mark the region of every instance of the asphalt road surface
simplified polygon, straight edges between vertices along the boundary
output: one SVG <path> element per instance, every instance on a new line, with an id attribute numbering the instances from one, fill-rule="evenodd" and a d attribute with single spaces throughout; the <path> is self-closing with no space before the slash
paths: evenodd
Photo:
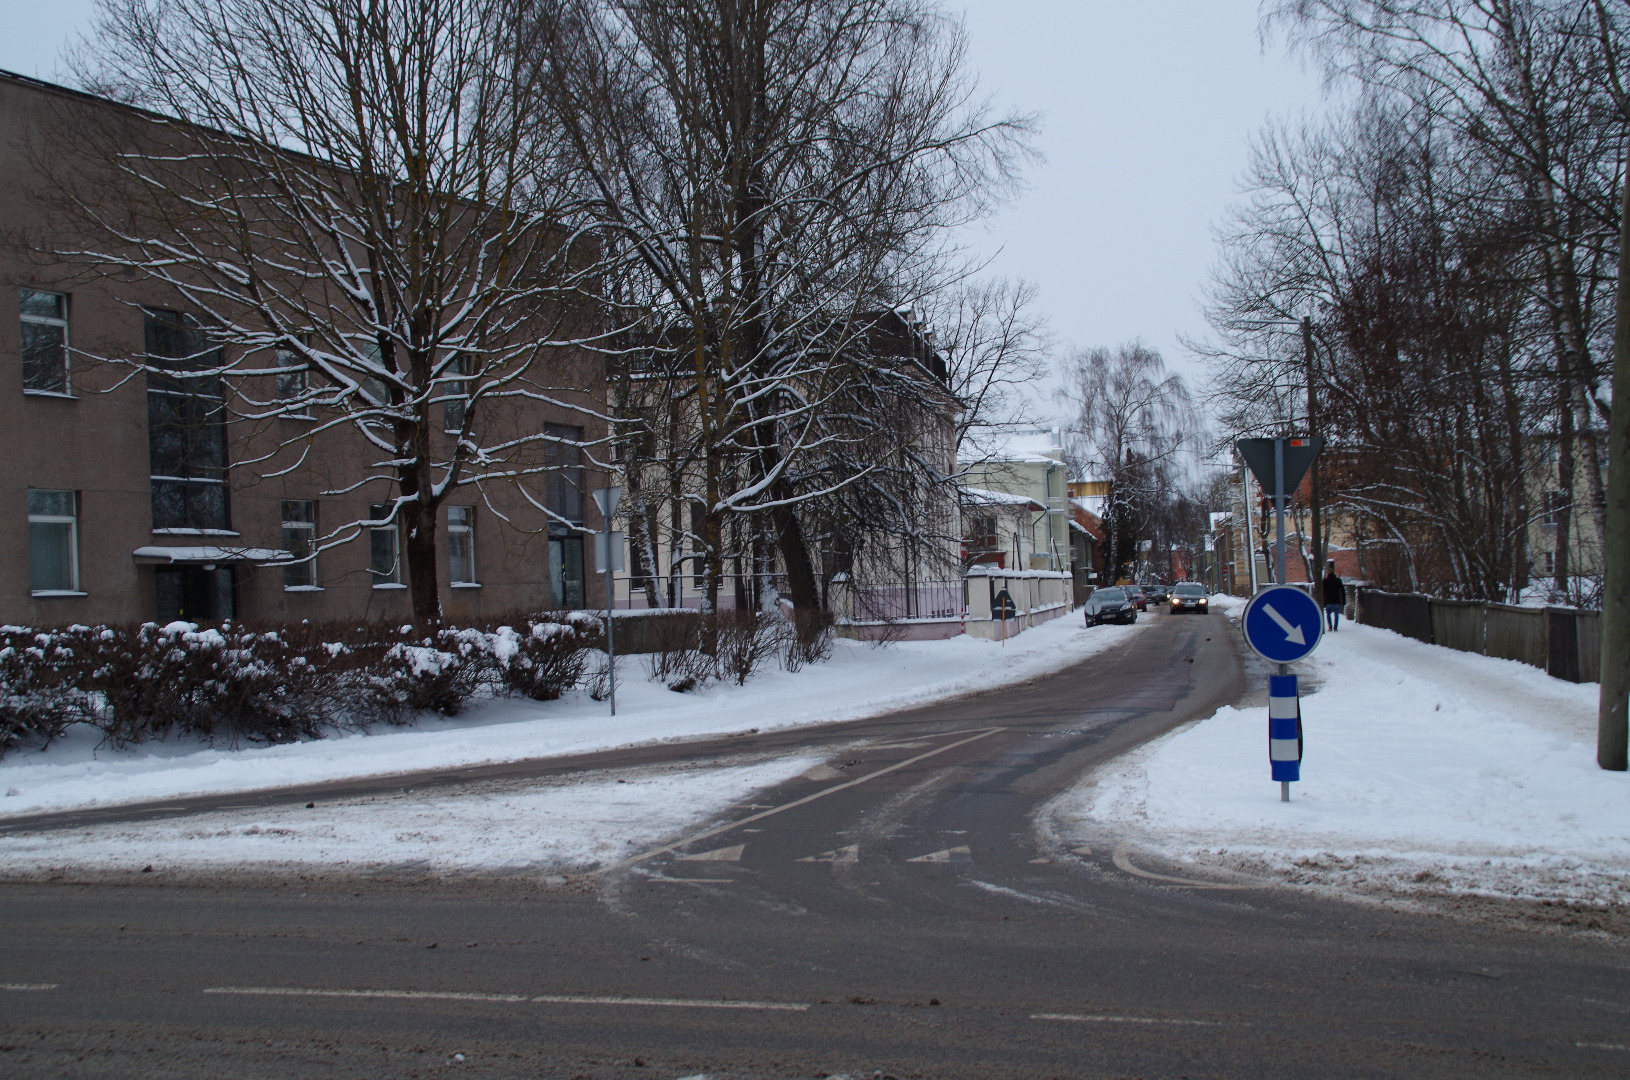
<path id="1" fill-rule="evenodd" d="M 1113 842 L 1064 851 L 1035 830 L 1035 811 L 1099 763 L 1245 693 L 1254 676 L 1221 616 L 1149 616 L 1155 624 L 1124 645 L 1029 685 L 854 725 L 389 781 L 419 787 L 732 754 L 829 747 L 828 763 L 739 807 L 717 825 L 594 874 L 552 882 L 412 877 L 178 880 L 162 873 L 119 880 L 0 884 L 0 1077 L 834 1077 L 1630 1077 L 1630 953 L 1612 937 L 1544 932 L 1316 899 L 1287 886 L 1200 880 Z M 213 804 L 196 803 L 36 820 L 28 828 L 70 828 L 92 820 L 184 815 Z M 266 803 L 355 794 L 365 784 L 267 794 Z"/>

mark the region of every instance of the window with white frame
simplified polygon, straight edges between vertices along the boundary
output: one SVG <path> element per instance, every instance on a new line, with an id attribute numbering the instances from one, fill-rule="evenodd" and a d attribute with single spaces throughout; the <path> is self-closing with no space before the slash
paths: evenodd
<path id="1" fill-rule="evenodd" d="M 304 398 L 309 387 L 309 373 L 308 368 L 301 356 L 293 350 L 281 349 L 276 352 L 276 364 L 279 369 L 276 385 L 277 399 L 281 402 L 299 402 Z"/>
<path id="2" fill-rule="evenodd" d="M 474 534 L 475 507 L 471 506 L 450 506 L 448 512 L 449 582 L 456 585 L 476 584 Z"/>
<path id="3" fill-rule="evenodd" d="M 30 489 L 28 493 L 28 514 L 30 553 L 31 591 L 37 595 L 79 592 L 77 549 L 77 496 L 75 491 Z"/>
<path id="4" fill-rule="evenodd" d="M 316 544 L 316 503 L 311 500 L 281 500 L 282 537 L 284 549 L 297 561 L 284 566 L 284 589 L 311 589 L 319 587 L 315 560 Z"/>
<path id="5" fill-rule="evenodd" d="M 370 527 L 370 569 L 375 587 L 401 584 L 400 545 L 397 525 L 394 521 L 388 525 Z M 370 521 L 384 521 L 394 509 L 391 504 L 372 504 L 370 508 Z"/>
<path id="6" fill-rule="evenodd" d="M 68 366 L 67 295 L 25 288 L 19 292 L 23 381 L 25 392 L 63 394 L 69 393 Z"/>
<path id="7" fill-rule="evenodd" d="M 443 383 L 441 391 L 443 398 L 443 430 L 448 433 L 458 433 L 462 431 L 468 413 L 471 384 L 469 380 L 472 365 L 469 357 L 458 357 L 449 366 L 449 380 Z"/>

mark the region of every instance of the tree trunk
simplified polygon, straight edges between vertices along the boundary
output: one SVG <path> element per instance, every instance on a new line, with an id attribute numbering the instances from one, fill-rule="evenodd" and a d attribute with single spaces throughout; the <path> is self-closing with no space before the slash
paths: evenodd
<path id="1" fill-rule="evenodd" d="M 1630 729 L 1627 717 L 1627 699 L 1630 695 L 1630 478 L 1630 400 L 1630 303 L 1626 303 L 1622 286 L 1625 279 L 1625 253 L 1630 251 L 1630 179 L 1625 180 L 1622 198 L 1619 243 L 1620 263 L 1613 357 L 1612 391 L 1614 395 L 1609 431 L 1610 481 L 1605 511 L 1607 540 L 1604 552 L 1604 584 L 1602 601 L 1600 677 L 1598 724 L 1598 765 L 1605 770 L 1626 771 Z"/>

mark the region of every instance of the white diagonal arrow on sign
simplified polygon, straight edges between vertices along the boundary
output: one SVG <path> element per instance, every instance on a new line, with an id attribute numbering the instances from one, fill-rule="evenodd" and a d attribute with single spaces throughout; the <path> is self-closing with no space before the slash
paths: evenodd
<path id="1" fill-rule="evenodd" d="M 1263 604 L 1263 611 L 1285 632 L 1287 641 L 1300 645 L 1306 645 L 1306 639 L 1301 626 L 1290 623 L 1270 604 Z"/>

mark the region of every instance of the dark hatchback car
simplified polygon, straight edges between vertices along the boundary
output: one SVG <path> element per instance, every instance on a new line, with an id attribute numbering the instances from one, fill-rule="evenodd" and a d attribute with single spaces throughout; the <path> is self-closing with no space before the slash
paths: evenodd
<path id="1" fill-rule="evenodd" d="M 1125 587 L 1116 586 L 1097 589 L 1088 598 L 1084 606 L 1085 625 L 1091 627 L 1106 622 L 1135 623 L 1138 609 Z"/>
<path id="2" fill-rule="evenodd" d="M 1191 612 L 1206 613 L 1208 609 L 1208 596 L 1204 585 L 1193 583 L 1182 583 L 1175 586 L 1171 597 L 1170 612 L 1174 614 L 1181 612 Z"/>

